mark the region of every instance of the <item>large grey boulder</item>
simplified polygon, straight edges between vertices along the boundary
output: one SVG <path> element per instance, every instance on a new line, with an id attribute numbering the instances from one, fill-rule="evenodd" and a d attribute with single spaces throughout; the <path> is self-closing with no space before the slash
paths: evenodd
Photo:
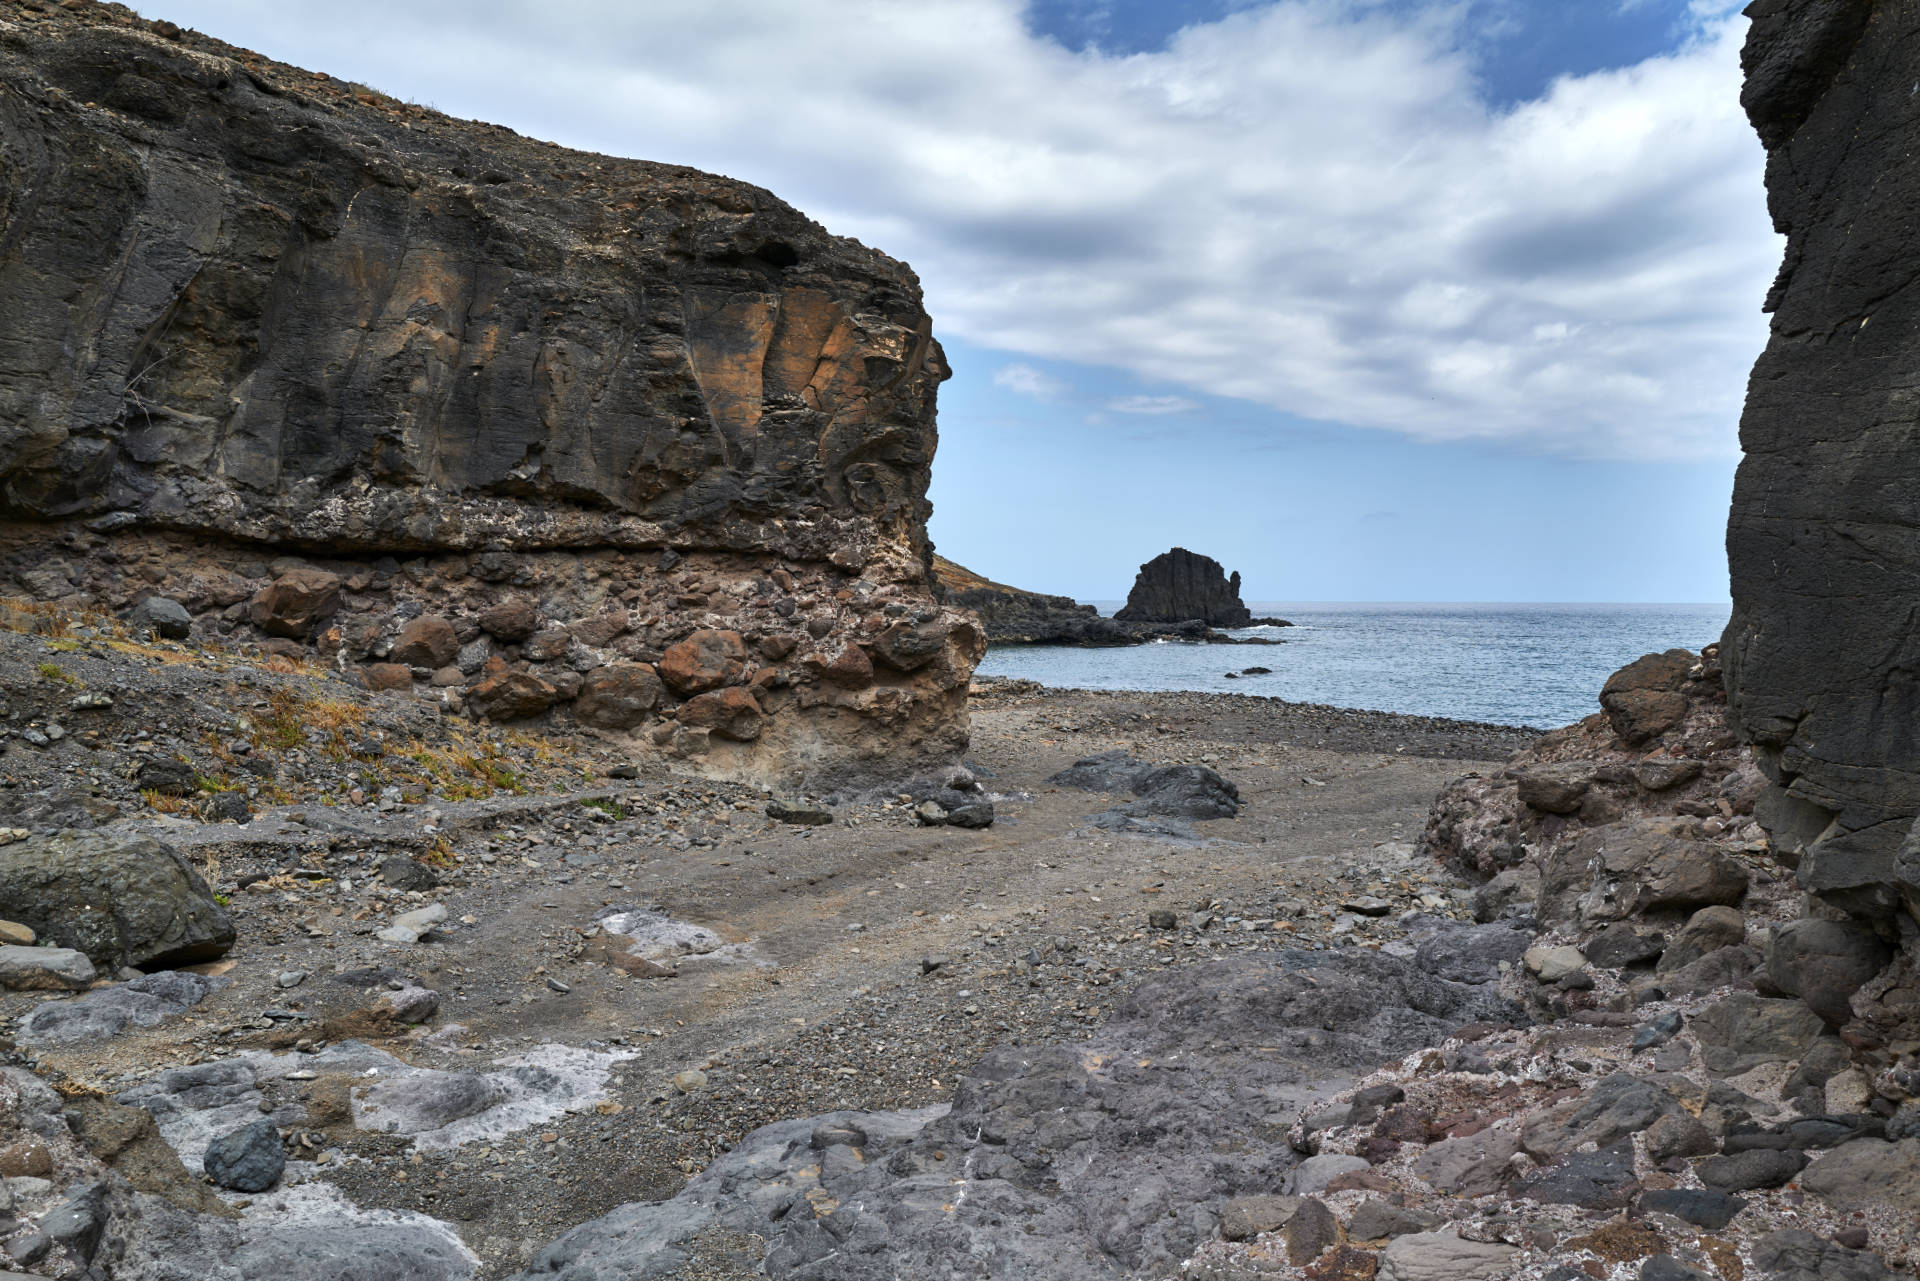
<path id="1" fill-rule="evenodd" d="M 9 918 L 32 927 L 41 938 L 84 953 L 99 969 L 170 967 L 215 959 L 234 945 L 234 925 L 203 879 L 177 850 L 153 838 L 88 831 L 69 830 L 0 847 L 0 901 L 7 902 Z"/>
<path id="2" fill-rule="evenodd" d="M 1556 848 L 1543 865 L 1539 912 L 1542 922 L 1574 922 L 1594 927 L 1651 913 L 1689 913 L 1708 906 L 1738 904 L 1747 892 L 1747 872 L 1718 846 L 1694 837 L 1692 826 L 1685 820 L 1649 818 L 1617 822 L 1590 831 L 1569 845 Z"/>
<path id="3" fill-rule="evenodd" d="M 1703 1059 L 1710 1070 L 1731 1076 L 1763 1063 L 1798 1060 L 1826 1030 L 1822 1019 L 1797 1000 L 1770 999 L 1747 993 L 1737 993 L 1697 1013 L 1690 1021 L 1690 1030 L 1702 1048 Z"/>
<path id="4" fill-rule="evenodd" d="M 1839 1026 L 1851 1017 L 1850 998 L 1868 980 L 1881 971 L 1892 958 L 1892 950 L 1874 930 L 1860 923 L 1808 918 L 1780 925 L 1771 932 L 1766 952 L 1767 977 L 1781 990 L 1797 996 L 1831 1025 Z"/>

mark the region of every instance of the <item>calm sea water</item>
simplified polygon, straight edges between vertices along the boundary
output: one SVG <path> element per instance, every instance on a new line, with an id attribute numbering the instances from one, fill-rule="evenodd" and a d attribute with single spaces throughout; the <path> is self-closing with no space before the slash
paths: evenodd
<path id="1" fill-rule="evenodd" d="M 980 673 L 1026 678 L 1051 686 L 1098 689 L 1219 691 L 1276 696 L 1291 701 L 1547 728 L 1568 724 L 1598 710 L 1597 694 L 1611 672 L 1645 653 L 1677 647 L 1696 649 L 1718 640 L 1730 613 L 1725 604 L 1370 604 L 1250 602 L 1253 615 L 1287 618 L 1295 627 L 1249 629 L 1235 635 L 1282 638 L 1278 646 L 1163 644 L 1110 649 L 1035 647 L 990 650 Z M 1256 665 L 1272 668 L 1272 674 L 1228 679 L 1225 673 Z M 1119 602 L 1093 602 L 1108 614 Z"/>

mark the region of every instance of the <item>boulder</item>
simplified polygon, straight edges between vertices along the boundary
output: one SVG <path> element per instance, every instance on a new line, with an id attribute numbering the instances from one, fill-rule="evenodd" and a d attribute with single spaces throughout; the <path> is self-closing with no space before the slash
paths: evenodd
<path id="1" fill-rule="evenodd" d="M 1825 1198 L 1833 1207 L 1844 1211 L 1885 1208 L 1906 1216 L 1920 1215 L 1920 1137 L 1893 1142 L 1872 1138 L 1860 1138 L 1833 1148 L 1807 1169 L 1800 1179 L 1802 1187 Z"/>
<path id="2" fill-rule="evenodd" d="M 498 641 L 509 644 L 523 642 L 535 633 L 538 623 L 537 609 L 533 601 L 525 597 L 512 597 L 489 606 L 478 616 L 478 623 L 483 631 Z"/>
<path id="3" fill-rule="evenodd" d="M 1604 685 L 1599 702 L 1616 734 L 1630 746 L 1640 746 L 1677 725 L 1686 716 L 1687 702 L 1682 690 L 1696 657 L 1688 650 L 1676 649 L 1660 654 L 1648 654 L 1614 673 Z"/>
<path id="4" fill-rule="evenodd" d="M 1450 1231 L 1402 1235 L 1389 1243 L 1379 1256 L 1378 1281 L 1497 1281 L 1508 1276 L 1518 1248 L 1503 1244 L 1463 1240 Z"/>
<path id="5" fill-rule="evenodd" d="M 396 692 L 411 691 L 413 684 L 413 676 L 410 668 L 401 663 L 371 663 L 362 668 L 362 675 L 368 689 L 374 692 Z"/>
<path id="6" fill-rule="evenodd" d="M 1260 1234 L 1277 1231 L 1286 1225 L 1303 1204 L 1303 1197 L 1282 1195 L 1255 1195 L 1230 1198 L 1221 1209 L 1220 1234 L 1228 1241 L 1243 1241 Z"/>
<path id="7" fill-rule="evenodd" d="M 389 661 L 411 667 L 434 669 L 450 665 L 459 652 L 459 641 L 451 622 L 441 615 L 423 615 L 406 622 L 396 639 L 389 654 Z"/>
<path id="8" fill-rule="evenodd" d="M 1413 1160 L 1412 1172 L 1442 1194 L 1472 1197 L 1498 1195 L 1513 1175 L 1511 1160 L 1521 1149 L 1518 1135 L 1506 1129 L 1487 1129 L 1472 1135 L 1444 1140 L 1428 1147 Z"/>
<path id="9" fill-rule="evenodd" d="M 1803 1151 L 1784 1149 L 1750 1149 L 1735 1154 L 1708 1158 L 1696 1165 L 1695 1172 L 1705 1187 L 1725 1193 L 1781 1187 L 1807 1166 L 1807 1157 Z"/>
<path id="10" fill-rule="evenodd" d="M 1120 622 L 1172 623 L 1197 619 L 1212 627 L 1241 628 L 1250 625 L 1252 615 L 1240 598 L 1240 575 L 1236 572 L 1229 578 L 1219 562 L 1177 546 L 1141 566 L 1125 605 L 1113 615 Z"/>
<path id="11" fill-rule="evenodd" d="M 1578 947 L 1564 945 L 1558 946 L 1529 948 L 1523 955 L 1523 960 L 1529 973 L 1542 983 L 1554 983 L 1585 968 L 1586 958 Z"/>
<path id="12" fill-rule="evenodd" d="M 1762 1063 L 1798 1060 L 1827 1029 L 1820 1017 L 1797 1000 L 1772 999 L 1740 992 L 1697 1013 L 1691 1021 L 1692 1034 L 1701 1045 L 1708 1068 L 1724 1074 L 1738 1074 Z"/>
<path id="13" fill-rule="evenodd" d="M 1754 1265 L 1763 1281 L 1906 1281 L 1912 1274 L 1896 1271 L 1871 1252 L 1847 1248 L 1803 1230 L 1794 1229 L 1770 1233 L 1753 1244 L 1751 1252 Z"/>
<path id="14" fill-rule="evenodd" d="M 745 672 L 748 655 L 740 633 L 728 630 L 700 630 L 668 648 L 657 665 L 658 674 L 672 689 L 683 695 L 695 695 L 738 683 Z"/>
<path id="15" fill-rule="evenodd" d="M 1658 974 L 1683 967 L 1723 948 L 1741 945 L 1745 938 L 1745 917 L 1739 910 L 1726 906 L 1713 906 L 1698 910 L 1674 936 L 1662 954 L 1655 968 Z"/>
<path id="16" fill-rule="evenodd" d="M 1699 759 L 1656 756 L 1637 762 L 1632 768 L 1633 777 L 1638 784 L 1649 791 L 1660 792 L 1683 786 L 1702 775 L 1704 763 Z"/>
<path id="17" fill-rule="evenodd" d="M 645 721 L 658 704 L 663 692 L 663 685 L 651 665 L 643 663 L 618 663 L 596 668 L 586 673 L 573 707 L 575 716 L 583 723 L 605 729 L 630 729 Z"/>
<path id="18" fill-rule="evenodd" d="M 776 821 L 805 826 L 827 825 L 833 821 L 832 811 L 826 806 L 803 801 L 794 801 L 775 798 L 766 804 L 765 813 Z"/>
<path id="19" fill-rule="evenodd" d="M 90 986 L 98 976 L 95 967 L 85 954 L 74 949 L 8 945 L 0 947 L 0 986 L 10 990 L 82 991 Z"/>
<path id="20" fill-rule="evenodd" d="M 164 596 L 150 596 L 136 604 L 127 619 L 129 627 L 137 632 L 142 631 L 168 639 L 183 640 L 191 636 L 192 616 L 180 602 Z"/>
<path id="21" fill-rule="evenodd" d="M 1635 1179 L 1632 1142 L 1624 1141 L 1592 1152 L 1575 1152 L 1561 1158 L 1551 1166 L 1521 1181 L 1515 1190 L 1518 1195 L 1539 1203 L 1570 1205 L 1590 1210 L 1618 1209 L 1626 1206 L 1640 1189 Z"/>
<path id="22" fill-rule="evenodd" d="M 952 629 L 944 622 L 912 623 L 902 620 L 887 627 L 873 641 L 874 656 L 897 671 L 912 672 L 925 667 L 943 652 Z"/>
<path id="23" fill-rule="evenodd" d="M 234 926 L 198 872 L 174 848 L 149 837 L 69 830 L 0 847 L 0 901 L 8 902 L 10 915 L 36 931 L 39 937 L 83 953 L 98 968 L 113 973 L 124 967 L 163 968 L 216 959 L 235 943 Z"/>
<path id="24" fill-rule="evenodd" d="M 299 639 L 307 638 L 320 622 L 333 614 L 340 604 L 342 581 L 338 575 L 314 568 L 302 567 L 289 570 L 255 593 L 249 604 L 249 616 L 254 625 L 270 635 Z"/>
<path id="25" fill-rule="evenodd" d="M 1662 1117 L 1684 1111 L 1679 1101 L 1665 1088 L 1621 1071 L 1602 1079 L 1584 1093 L 1524 1119 L 1521 1132 L 1521 1147 L 1536 1160 L 1548 1160 L 1591 1143 L 1603 1148 L 1645 1130 Z"/>
<path id="26" fill-rule="evenodd" d="M 1522 803 L 1542 812 L 1554 814 L 1571 814 L 1578 810 L 1593 781 L 1595 768 L 1593 762 L 1577 761 L 1534 766 L 1519 771 L 1517 778 L 1517 794 Z"/>
<path id="27" fill-rule="evenodd" d="M 1645 1143 L 1649 1159 L 1660 1162 L 1676 1157 L 1691 1157 L 1707 1155 L 1715 1149 L 1715 1139 L 1699 1119 L 1684 1111 L 1661 1116 L 1645 1131 Z"/>
<path id="28" fill-rule="evenodd" d="M 554 686 L 528 672 L 508 671 L 491 677 L 474 686 L 470 693 L 474 705 L 485 715 L 496 721 L 532 718 L 546 712 L 558 698 L 558 691 Z"/>
<path id="29" fill-rule="evenodd" d="M 1531 861 L 1502 870 L 1474 890 L 1472 900 L 1472 912 L 1476 922 L 1491 923 L 1511 914 L 1531 912 L 1539 896 L 1541 881 L 1540 868 Z"/>
<path id="30" fill-rule="evenodd" d="M 1634 819 L 1602 826 L 1555 850 L 1543 865 L 1540 910 L 1543 921 L 1573 921 L 1592 926 L 1656 912 L 1692 911 L 1705 906 L 1738 904 L 1746 893 L 1748 878 L 1744 869 L 1716 845 L 1691 837 L 1692 827 L 1682 819 Z"/>
<path id="31" fill-rule="evenodd" d="M 1591 963 L 1602 968 L 1615 969 L 1658 958 L 1662 955 L 1666 946 L 1666 935 L 1626 922 L 1616 922 L 1599 932 L 1584 945 L 1583 949 Z"/>
<path id="32" fill-rule="evenodd" d="M 1642 1214 L 1653 1213 L 1669 1214 L 1695 1226 L 1717 1231 L 1724 1228 L 1748 1203 L 1743 1199 L 1709 1189 L 1672 1188 L 1647 1191 L 1639 1197 L 1638 1208 Z"/>
<path id="33" fill-rule="evenodd" d="M 689 728 L 710 730 L 715 736 L 742 742 L 751 741 L 761 734 L 765 714 L 751 692 L 737 685 L 701 694 L 691 699 L 679 709 L 679 724 Z"/>
<path id="34" fill-rule="evenodd" d="M 271 1120 L 263 1118 L 248 1125 L 215 1138 L 207 1146 L 204 1158 L 205 1173 L 218 1186 L 239 1192 L 258 1193 L 270 1189 L 279 1179 L 287 1163 L 278 1130 Z"/>
<path id="35" fill-rule="evenodd" d="M 1809 918 L 1789 922 L 1772 929 L 1766 951 L 1767 976 L 1782 991 L 1797 996 L 1832 1026 L 1839 1026 L 1852 1017 L 1850 999 L 1862 985 L 1885 968 L 1892 958 L 1892 950 L 1871 928 L 1858 923 Z"/>
<path id="36" fill-rule="evenodd" d="M 1416 945 L 1415 961 L 1424 971 L 1449 981 L 1476 984 L 1495 982 L 1499 977 L 1502 962 L 1509 966 L 1519 963 L 1528 950 L 1533 935 L 1531 930 L 1516 923 L 1498 921 L 1471 927 L 1444 921 Z"/>
<path id="37" fill-rule="evenodd" d="M 499 1105 L 508 1097 L 504 1086 L 490 1077 L 472 1072 L 451 1072 L 423 1069 L 379 1080 L 357 1093 L 354 1102 L 355 1123 L 359 1128 L 391 1134 L 416 1135 L 441 1128 Z"/>

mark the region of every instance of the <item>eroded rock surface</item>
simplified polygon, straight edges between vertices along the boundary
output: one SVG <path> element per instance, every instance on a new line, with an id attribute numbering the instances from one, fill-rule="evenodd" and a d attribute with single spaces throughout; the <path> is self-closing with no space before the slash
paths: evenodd
<path id="1" fill-rule="evenodd" d="M 562 716 L 586 693 L 580 720 L 718 774 L 825 774 L 955 756 L 965 741 L 964 690 L 983 643 L 970 617 L 933 600 L 925 528 L 937 385 L 948 373 L 911 270 L 860 244 L 835 237 L 762 190 L 688 169 L 564 151 L 491 126 L 453 120 L 108 5 L 15 7 L 0 52 L 0 193 L 0 351 L 0 592 L 129 611 L 155 595 L 176 602 L 197 629 L 255 635 L 294 654 L 367 669 L 370 683 L 438 687 L 450 707 L 497 719 Z M 691 633 L 735 635 L 721 714 L 679 719 L 688 691 L 671 682 L 657 699 L 646 672 Z M 805 657 L 855 651 L 873 659 L 862 680 L 820 678 Z"/>

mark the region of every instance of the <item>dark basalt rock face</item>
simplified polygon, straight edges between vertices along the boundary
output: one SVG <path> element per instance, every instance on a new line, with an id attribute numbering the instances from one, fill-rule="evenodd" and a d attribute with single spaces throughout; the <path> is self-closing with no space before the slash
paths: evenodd
<path id="1" fill-rule="evenodd" d="M 1142 644 L 1160 640 L 1221 641 L 1231 640 L 1195 617 L 1172 623 L 1128 622 L 1101 616 L 1095 606 L 1078 603 L 1069 597 L 1037 593 L 994 582 L 936 554 L 933 569 L 936 595 L 949 606 L 974 612 L 991 645 L 1060 645 L 1082 647 L 1109 647 Z"/>
<path id="2" fill-rule="evenodd" d="M 752 743 L 676 733 L 676 694 L 640 730 L 721 773 L 953 754 L 965 743 L 965 688 L 982 643 L 970 619 L 932 599 L 925 529 L 937 386 L 949 373 L 908 267 L 823 229 L 761 189 L 684 168 L 578 153 L 409 105 L 106 5 L 25 2 L 0 25 L 0 392 L 0 593 L 127 608 L 156 593 L 185 603 L 199 626 L 304 643 L 330 662 L 367 663 L 419 613 L 440 615 L 468 653 L 455 690 L 492 679 L 553 688 L 513 709 L 567 708 L 585 673 L 612 660 L 648 662 L 695 629 L 736 631 L 757 657 L 736 675 L 772 722 Z M 545 657 L 475 625 L 508 595 L 525 596 L 555 643 Z M 858 649 L 828 684 L 812 673 Z"/>
<path id="3" fill-rule="evenodd" d="M 1920 528 L 1913 497 L 1920 466 L 1920 433 L 1911 370 L 1920 364 L 1920 295 L 1912 287 L 1920 162 L 1909 142 L 1920 122 L 1920 17 L 1911 8 L 1862 0 L 1758 0 L 1743 60 L 1747 80 L 1741 100 L 1768 151 L 1767 190 L 1775 227 L 1787 236 L 1786 255 L 1765 306 L 1773 313 L 1772 336 L 1752 375 L 1741 430 L 1743 451 L 1727 533 L 1734 612 L 1722 646 L 1732 724 L 1769 780 L 1754 813 L 1806 889 L 1876 928 L 1889 942 L 1915 931 L 1900 913 L 1920 914 L 1920 859 L 1902 847 L 1920 811 L 1920 636 L 1912 617 L 1920 592 Z M 1846 1033 L 1858 1045 L 1886 1044 L 1920 1034 L 1920 955 L 1910 943 L 1907 956 L 1853 999 L 1861 1023 Z"/>
<path id="4" fill-rule="evenodd" d="M 1229 579 L 1219 561 L 1176 547 L 1141 566 L 1125 606 L 1114 615 L 1120 621 L 1167 623 L 1197 619 L 1210 626 L 1234 628 L 1249 626 L 1254 620 L 1239 596 L 1240 576 L 1236 571 Z"/>

